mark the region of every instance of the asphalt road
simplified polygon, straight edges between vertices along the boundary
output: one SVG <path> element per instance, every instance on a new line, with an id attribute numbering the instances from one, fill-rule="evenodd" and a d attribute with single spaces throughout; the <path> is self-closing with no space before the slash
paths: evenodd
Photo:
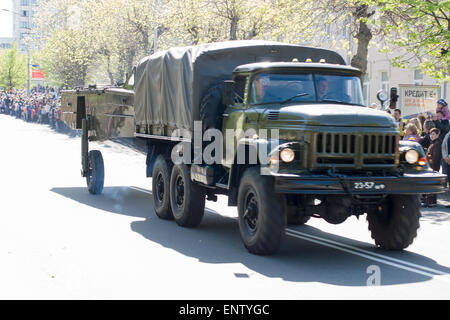
<path id="1" fill-rule="evenodd" d="M 408 249 L 402 252 L 388 252 L 375 247 L 369 233 L 365 219 L 352 217 L 341 225 L 331 225 L 319 219 L 313 219 L 304 226 L 287 227 L 285 240 L 278 255 L 263 257 L 248 254 L 241 241 L 236 218 L 237 208 L 227 206 L 226 197 L 219 197 L 218 202 L 208 202 L 204 219 L 197 229 L 179 228 L 175 222 L 158 219 L 152 206 L 151 179 L 145 178 L 145 155 L 115 142 L 91 143 L 91 149 L 101 149 L 105 163 L 105 187 L 102 195 L 94 196 L 88 193 L 84 179 L 80 175 L 80 138 L 57 133 L 46 126 L 28 123 L 0 114 L 0 299 L 284 299 L 450 299 L 450 210 L 441 205 L 448 199 L 441 197 L 439 207 L 424 210 L 418 237 Z"/>

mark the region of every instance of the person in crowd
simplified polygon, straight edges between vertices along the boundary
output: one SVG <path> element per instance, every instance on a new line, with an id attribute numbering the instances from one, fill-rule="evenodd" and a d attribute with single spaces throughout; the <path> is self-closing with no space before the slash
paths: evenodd
<path id="1" fill-rule="evenodd" d="M 422 136 L 422 127 L 418 118 L 416 116 L 415 118 L 411 118 L 406 122 L 409 123 L 413 123 L 416 127 L 418 130 L 418 136 Z"/>
<path id="2" fill-rule="evenodd" d="M 437 102 L 436 113 L 438 112 L 442 112 L 443 116 L 442 119 L 445 120 L 450 120 L 450 113 L 449 108 L 447 102 L 443 99 L 439 99 Z"/>
<path id="3" fill-rule="evenodd" d="M 438 128 L 434 128 L 430 130 L 430 135 L 431 143 L 427 151 L 427 157 L 431 167 L 435 171 L 439 171 L 441 166 L 442 154 L 442 150 L 441 139 L 439 139 L 440 132 Z M 437 207 L 437 194 L 427 194 L 425 197 L 425 202 L 423 205 L 426 207 Z"/>
<path id="4" fill-rule="evenodd" d="M 430 132 L 431 129 L 435 128 L 434 122 L 431 120 L 425 120 L 423 128 L 424 128 L 423 132 L 424 136 L 421 138 L 419 142 L 426 152 L 431 143 Z"/>
<path id="5" fill-rule="evenodd" d="M 425 115 L 423 114 L 421 114 L 417 116 L 418 119 L 420 123 L 420 127 L 422 130 L 422 136 L 426 135 L 424 133 L 424 124 L 426 119 L 427 119 Z"/>
<path id="6" fill-rule="evenodd" d="M 437 113 L 436 111 L 436 120 L 434 120 L 435 126 L 437 128 L 440 130 L 442 136 L 445 136 L 448 131 L 449 133 L 450 129 L 450 125 L 449 120 L 443 119 L 444 118 L 444 114 L 442 111 L 438 111 Z"/>
<path id="7" fill-rule="evenodd" d="M 450 132 L 448 132 L 445 136 L 442 142 L 442 148 L 441 146 L 442 156 L 442 163 L 441 161 L 442 168 L 442 172 L 447 175 L 447 177 L 445 185 L 446 189 L 448 187 L 449 177 L 449 172 L 448 167 L 450 164 L 450 156 L 449 152 L 450 148 Z"/>
<path id="8" fill-rule="evenodd" d="M 403 141 L 410 141 L 419 142 L 420 140 L 419 136 L 418 135 L 418 130 L 416 126 L 412 123 L 408 123 L 405 128 L 405 135 L 403 139 Z"/>
<path id="9" fill-rule="evenodd" d="M 393 116 L 396 123 L 401 136 L 404 137 L 405 133 L 404 130 L 406 122 L 406 120 L 402 119 L 401 114 L 401 110 L 397 108 L 398 109 L 394 109 Z"/>

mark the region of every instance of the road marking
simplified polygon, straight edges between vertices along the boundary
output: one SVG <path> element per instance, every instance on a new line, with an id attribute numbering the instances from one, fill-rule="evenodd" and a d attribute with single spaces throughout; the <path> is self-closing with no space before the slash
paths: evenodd
<path id="1" fill-rule="evenodd" d="M 427 271 L 432 272 L 439 275 L 447 275 L 447 273 L 434 269 L 409 262 L 384 255 L 373 252 L 343 243 L 324 238 L 305 233 L 296 230 L 290 229 L 285 230 L 299 235 L 313 238 L 314 239 L 337 245 L 353 250 L 357 251 L 377 257 L 388 260 L 398 263 L 410 266 L 411 267 L 421 269 Z"/>
<path id="2" fill-rule="evenodd" d="M 292 229 L 286 228 L 286 233 L 287 235 L 311 242 L 329 247 L 371 260 L 398 268 L 448 283 L 450 283 L 450 279 L 442 276 L 447 276 L 447 273 L 434 269 L 387 256 L 359 248 L 354 246 L 328 239 L 309 234 Z M 129 186 L 129 188 L 149 194 L 153 194 L 149 191 L 138 187 Z M 425 271 L 418 270 L 420 269 Z"/>
<path id="3" fill-rule="evenodd" d="M 133 186 L 128 186 L 128 188 L 136 190 L 142 192 L 152 195 L 152 192 L 148 191 L 148 190 Z"/>
<path id="4" fill-rule="evenodd" d="M 343 244 L 336 242 L 339 245 L 332 244 L 325 241 L 319 240 L 314 239 L 309 237 L 310 235 L 306 234 L 306 236 L 300 235 L 293 232 L 289 229 L 285 230 L 287 235 L 329 247 L 355 255 L 371 260 L 388 265 L 408 271 L 422 275 L 442 281 L 450 284 L 450 279 L 441 277 L 446 274 L 439 271 L 438 270 L 439 274 L 430 273 L 426 272 L 410 267 L 393 262 L 386 259 L 378 258 L 374 256 L 356 251 L 357 250 L 348 249 L 342 246 Z M 403 260 L 402 263 L 410 264 Z M 395 260 L 401 261 L 397 259 Z"/>

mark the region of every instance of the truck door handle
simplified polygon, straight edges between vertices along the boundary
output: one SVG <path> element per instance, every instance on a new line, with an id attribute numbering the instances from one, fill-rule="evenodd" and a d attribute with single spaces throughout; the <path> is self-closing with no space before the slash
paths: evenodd
<path id="1" fill-rule="evenodd" d="M 226 113 L 225 113 L 221 115 L 224 117 L 228 117 L 230 115 Z"/>

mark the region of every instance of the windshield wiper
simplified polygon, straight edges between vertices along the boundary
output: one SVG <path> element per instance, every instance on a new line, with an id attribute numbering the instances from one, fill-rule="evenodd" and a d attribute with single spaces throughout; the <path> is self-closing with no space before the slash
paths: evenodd
<path id="1" fill-rule="evenodd" d="M 340 100 L 328 99 L 322 99 L 324 100 L 319 100 L 319 102 L 327 102 L 343 104 L 350 105 L 361 106 L 365 106 L 361 104 L 357 104 L 353 103 Z"/>
<path id="2" fill-rule="evenodd" d="M 283 104 L 288 102 L 294 99 L 299 97 L 303 97 L 309 95 L 308 93 L 301 93 L 297 94 L 287 99 L 282 101 L 282 102 L 279 103 L 282 104 Z"/>

